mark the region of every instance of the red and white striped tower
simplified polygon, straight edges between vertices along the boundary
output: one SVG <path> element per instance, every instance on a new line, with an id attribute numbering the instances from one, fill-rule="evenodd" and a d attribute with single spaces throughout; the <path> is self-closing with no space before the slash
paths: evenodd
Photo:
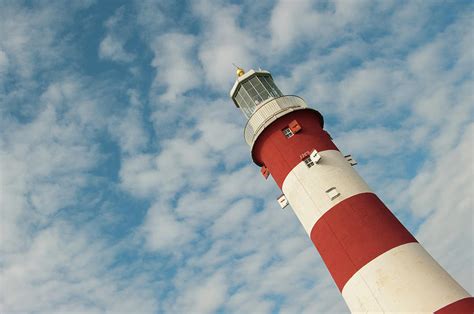
<path id="1" fill-rule="evenodd" d="M 320 254 L 349 308 L 353 312 L 403 312 L 474 313 L 474 300 L 425 250 L 376 195 L 352 167 L 355 163 L 351 156 L 343 156 L 323 127 L 324 123 L 322 115 L 316 110 L 308 108 L 304 100 L 296 96 L 283 95 L 275 84 L 269 72 L 249 70 L 246 74 L 240 67 L 237 71 L 238 77 L 230 93 L 235 105 L 240 108 L 248 120 L 244 133 L 246 142 L 250 145 L 253 162 L 262 167 L 261 171 L 265 178 L 271 175 L 283 193 L 278 200 L 283 208 L 289 203 Z"/>

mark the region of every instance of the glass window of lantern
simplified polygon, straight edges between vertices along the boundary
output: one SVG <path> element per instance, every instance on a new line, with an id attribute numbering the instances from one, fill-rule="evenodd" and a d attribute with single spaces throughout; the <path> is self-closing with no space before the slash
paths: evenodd
<path id="1" fill-rule="evenodd" d="M 243 111 L 246 116 L 247 114 L 244 112 L 248 110 L 247 109 L 248 105 L 247 105 L 245 100 L 243 99 L 241 94 L 239 93 L 237 93 L 235 97 L 235 101 L 238 103 L 239 108 Z"/>
<path id="2" fill-rule="evenodd" d="M 282 93 L 274 83 L 270 76 L 262 76 L 261 78 L 264 83 L 264 84 L 270 93 L 273 97 L 278 97 L 282 96 Z"/>
<path id="3" fill-rule="evenodd" d="M 266 77 L 261 77 L 261 81 L 263 85 L 268 92 L 269 93 L 269 97 L 277 97 L 273 91 L 271 85 L 269 85 L 268 81 L 267 83 Z"/>
<path id="4" fill-rule="evenodd" d="M 262 94 L 266 92 L 265 88 L 264 87 L 258 78 L 259 77 L 253 77 L 250 81 L 253 86 L 262 100 L 265 98 Z"/>
<path id="5" fill-rule="evenodd" d="M 242 108 L 242 104 L 243 106 L 245 102 L 242 97 L 239 93 L 238 91 L 235 95 L 235 100 L 240 108 L 241 106 Z"/>
<path id="6" fill-rule="evenodd" d="M 252 80 L 257 78 L 252 78 L 252 79 L 244 83 L 243 84 L 244 89 L 246 90 L 253 101 L 255 105 L 258 105 L 262 100 L 253 84 L 252 85 Z"/>
<path id="7" fill-rule="evenodd" d="M 253 101 L 245 89 L 245 88 L 240 87 L 236 96 L 236 100 L 239 105 L 240 108 L 246 117 L 248 118 L 251 116 L 255 109 L 255 105 Z"/>
<path id="8" fill-rule="evenodd" d="M 253 104 L 253 102 L 251 98 L 247 92 L 244 88 L 241 88 L 239 92 L 239 93 L 244 101 L 247 107 L 251 107 Z"/>
<path id="9" fill-rule="evenodd" d="M 268 92 L 270 91 L 263 83 L 262 78 L 264 77 L 259 77 L 257 81 L 256 86 L 257 91 L 262 99 L 263 100 L 265 100 L 273 96 Z"/>

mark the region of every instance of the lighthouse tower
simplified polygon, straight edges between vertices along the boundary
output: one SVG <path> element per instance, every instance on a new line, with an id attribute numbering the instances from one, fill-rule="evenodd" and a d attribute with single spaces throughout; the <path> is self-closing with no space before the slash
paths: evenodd
<path id="1" fill-rule="evenodd" d="M 297 96 L 283 95 L 274 82 L 270 72 L 249 70 L 246 74 L 240 67 L 237 71 L 237 79 L 230 93 L 231 98 L 247 119 L 244 134 L 245 140 L 250 147 L 252 159 L 261 169 L 262 174 L 266 179 L 270 174 L 283 193 L 278 199 L 281 206 L 290 205 L 320 254 L 351 312 L 399 312 L 474 313 L 474 300 L 427 252 L 382 202 L 353 168 L 356 162 L 350 155 L 344 156 L 336 146 L 328 132 L 324 130 L 324 118 L 319 112 L 308 107 L 304 100 Z"/>

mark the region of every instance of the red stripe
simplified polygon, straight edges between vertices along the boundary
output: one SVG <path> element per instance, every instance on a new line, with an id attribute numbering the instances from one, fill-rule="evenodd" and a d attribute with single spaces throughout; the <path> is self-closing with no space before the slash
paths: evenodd
<path id="1" fill-rule="evenodd" d="M 460 314 L 467 313 L 471 314 L 474 313 L 474 299 L 473 297 L 469 297 L 457 301 L 438 310 L 434 313 L 441 314 Z"/>
<path id="2" fill-rule="evenodd" d="M 311 238 L 330 272 L 338 287 L 341 291 L 346 283 L 359 269 L 378 256 L 391 249 L 403 244 L 417 241 L 374 193 L 361 193 L 345 200 L 334 206 L 317 221 L 311 232 Z"/>
<path id="3" fill-rule="evenodd" d="M 279 118 L 267 127 L 258 137 L 252 149 L 252 158 L 259 166 L 264 165 L 269 169 L 270 173 L 280 188 L 281 188 L 284 180 L 288 174 L 301 160 L 300 155 L 306 152 L 311 152 L 314 148 L 318 151 L 331 150 L 338 150 L 322 127 L 322 120 L 321 116 L 317 111 L 310 109 L 304 109 L 292 112 Z M 287 128 L 293 120 L 296 120 L 302 129 L 296 134 L 290 138 L 286 138 L 282 132 L 282 129 Z"/>

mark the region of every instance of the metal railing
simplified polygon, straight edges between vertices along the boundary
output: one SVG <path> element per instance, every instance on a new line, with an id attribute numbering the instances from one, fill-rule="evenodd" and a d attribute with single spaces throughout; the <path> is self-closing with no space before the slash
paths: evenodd
<path id="1" fill-rule="evenodd" d="M 307 105 L 301 97 L 290 95 L 287 95 L 272 99 L 258 106 L 255 111 L 249 119 L 244 129 L 244 138 L 248 145 L 252 146 L 255 139 L 263 130 L 268 125 L 279 117 L 287 113 L 288 112 L 300 109 L 307 108 Z"/>

